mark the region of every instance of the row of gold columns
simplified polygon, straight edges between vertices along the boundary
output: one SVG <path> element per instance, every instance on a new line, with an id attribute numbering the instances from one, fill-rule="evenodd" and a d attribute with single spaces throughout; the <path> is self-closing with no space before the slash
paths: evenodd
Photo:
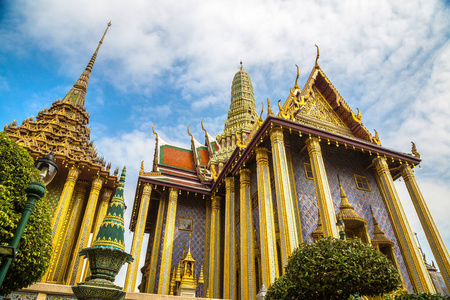
<path id="1" fill-rule="evenodd" d="M 268 287 L 274 282 L 279 273 L 278 266 L 274 218 L 272 203 L 272 190 L 270 184 L 270 176 L 268 158 L 268 150 L 264 148 L 256 148 L 257 174 L 258 198 L 260 234 L 261 268 L 262 266 L 262 281 L 265 286 Z"/>
<path id="2" fill-rule="evenodd" d="M 139 267 L 140 256 L 143 239 L 149 206 L 151 197 L 152 187 L 149 183 L 144 184 L 142 195 L 140 201 L 139 214 L 135 225 L 135 229 L 132 242 L 131 249 L 131 256 L 135 259 L 128 266 L 125 280 L 124 291 L 129 292 L 134 292 L 136 283 L 136 278 L 138 273 Z"/>
<path id="3" fill-rule="evenodd" d="M 410 276 L 411 281 L 416 292 L 425 292 L 434 293 L 435 291 L 433 285 L 413 236 L 412 232 L 393 182 L 385 157 L 378 157 L 372 160 L 376 170 L 375 175 L 392 224 Z"/>
<path id="4" fill-rule="evenodd" d="M 240 175 L 240 287 L 241 295 L 240 299 L 245 300 L 250 299 L 254 299 L 256 295 L 256 277 L 254 261 L 254 246 L 255 244 L 253 232 L 251 189 L 250 185 L 251 179 L 251 171 L 247 169 L 241 169 L 239 173 Z"/>
<path id="5" fill-rule="evenodd" d="M 295 214 L 293 201 L 297 199 L 292 199 L 293 195 L 289 177 L 289 168 L 287 162 L 284 142 L 283 129 L 280 127 L 276 127 L 270 130 L 270 135 L 272 150 L 273 166 L 277 197 L 278 220 L 281 236 L 282 265 L 286 265 L 288 258 L 299 243 L 298 237 L 299 237 Z"/>
<path id="6" fill-rule="evenodd" d="M 235 231 L 235 181 L 234 177 L 225 177 L 225 184 L 226 193 L 225 198 L 225 214 L 224 259 L 224 272 L 223 295 L 225 299 L 237 299 L 236 290 L 236 263 L 235 246 L 236 242 Z"/>
<path id="7" fill-rule="evenodd" d="M 172 258 L 173 242 L 175 227 L 178 192 L 178 190 L 174 188 L 169 188 L 169 196 L 168 203 L 167 214 L 164 233 L 163 248 L 160 269 L 158 290 L 158 294 L 168 295 L 170 288 L 170 278 Z"/>
<path id="8" fill-rule="evenodd" d="M 68 175 L 65 182 L 64 187 L 53 217 L 52 222 L 52 229 L 53 233 L 52 246 L 53 249 L 49 268 L 47 272 L 42 279 L 43 282 L 54 282 L 54 278 L 59 256 L 61 251 L 62 243 L 62 233 L 64 230 L 64 222 L 68 211 L 70 207 L 72 197 L 78 177 L 81 172 L 80 169 L 73 165 L 68 171 Z"/>
<path id="9" fill-rule="evenodd" d="M 84 202 L 84 201 L 89 185 L 88 181 L 78 181 L 75 191 L 74 202 L 72 209 L 69 213 L 68 220 L 69 225 L 64 233 L 65 241 L 65 250 L 72 249 L 75 240 L 76 232 L 80 221 L 80 217 Z M 68 266 L 71 256 L 69 255 L 60 255 L 64 249 L 54 249 L 55 254 L 59 255 L 59 260 L 62 260 L 61 267 L 57 275 L 57 283 L 64 283 Z"/>
<path id="10" fill-rule="evenodd" d="M 81 259 L 78 255 L 80 251 L 88 246 L 90 234 L 92 231 L 92 227 L 93 219 L 92 215 L 96 209 L 100 191 L 105 179 L 99 176 L 94 176 L 92 180 L 90 192 L 88 200 L 86 206 L 81 226 L 72 256 L 71 262 L 69 268 L 69 273 L 67 278 L 65 284 L 70 285 L 74 285 L 75 283 L 80 281 L 83 269 L 84 259 Z"/>
<path id="11" fill-rule="evenodd" d="M 164 217 L 165 205 L 165 201 L 166 197 L 163 193 L 159 202 L 159 206 L 158 211 L 155 231 L 153 239 L 152 254 L 150 259 L 150 263 L 147 270 L 148 274 L 148 280 L 145 289 L 146 293 L 152 293 L 154 292 L 156 277 L 157 264 L 158 260 L 160 244 L 162 232 L 162 226 Z"/>
<path id="12" fill-rule="evenodd" d="M 220 204 L 221 196 L 213 196 L 211 200 L 211 223 L 210 235 L 211 233 L 210 242 L 210 253 L 209 257 L 210 261 L 209 266 L 209 274 L 210 278 L 209 283 L 209 296 L 213 298 L 220 298 Z"/>
<path id="13" fill-rule="evenodd" d="M 400 169 L 403 178 L 417 213 L 425 233 L 428 241 L 447 287 L 450 291 L 450 259 L 448 251 L 439 232 L 417 183 L 411 167 L 407 164 L 403 164 Z"/>
<path id="14" fill-rule="evenodd" d="M 305 141 L 309 154 L 314 181 L 317 200 L 324 233 L 324 237 L 333 237 L 337 238 L 338 234 L 336 226 L 336 219 L 334 207 L 328 182 L 323 160 L 319 140 L 317 137 L 311 137 Z"/>

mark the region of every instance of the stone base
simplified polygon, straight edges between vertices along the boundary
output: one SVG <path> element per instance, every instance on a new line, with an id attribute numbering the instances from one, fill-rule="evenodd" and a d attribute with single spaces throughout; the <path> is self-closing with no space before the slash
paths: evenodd
<path id="1" fill-rule="evenodd" d="M 179 296 L 185 297 L 188 298 L 195 298 L 196 287 L 186 287 L 180 286 L 179 289 Z"/>
<path id="2" fill-rule="evenodd" d="M 79 300 L 121 300 L 125 299 L 126 292 L 123 291 L 121 287 L 116 286 L 112 284 L 105 284 L 89 282 L 80 283 L 76 286 L 72 287 L 73 292 Z"/>

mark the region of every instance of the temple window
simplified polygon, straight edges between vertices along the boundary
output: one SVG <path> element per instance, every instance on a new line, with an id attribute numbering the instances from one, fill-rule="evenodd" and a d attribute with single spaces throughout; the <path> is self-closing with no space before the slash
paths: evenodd
<path id="1" fill-rule="evenodd" d="M 357 188 L 363 190 L 370 191 L 370 189 L 367 178 L 364 176 L 354 174 L 354 176 Z"/>

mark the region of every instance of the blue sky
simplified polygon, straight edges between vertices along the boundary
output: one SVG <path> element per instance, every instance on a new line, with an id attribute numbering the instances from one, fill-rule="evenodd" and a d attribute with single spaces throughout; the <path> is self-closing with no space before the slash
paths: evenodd
<path id="1" fill-rule="evenodd" d="M 151 132 L 152 123 L 164 140 L 183 146 L 189 143 L 186 126 L 200 142 L 203 136 L 200 123 L 203 118 L 206 129 L 213 135 L 222 131 L 230 101 L 231 82 L 241 60 L 252 79 L 258 108 L 269 97 L 274 104 L 279 99 L 285 100 L 295 81 L 295 63 L 300 67 L 300 87 L 305 82 L 314 64 L 317 43 L 320 48 L 319 64 L 342 96 L 354 111 L 359 107 L 366 127 L 371 131 L 377 130 L 384 147 L 410 153 L 412 140 L 423 158 L 422 169 L 416 169 L 416 177 L 444 240 L 450 245 L 450 224 L 448 220 L 450 187 L 450 84 L 450 10 L 448 1 L 385 0 L 375 1 L 210 1 L 206 2 L 194 1 L 59 1 L 54 0 L 16 1 L 0 1 L 0 126 L 32 116 L 66 94 L 85 68 L 110 20 L 112 24 L 101 48 L 90 79 L 86 100 L 86 108 L 90 113 L 91 136 L 100 154 L 115 167 L 128 166 L 125 197 L 128 207 L 132 206 L 140 162 L 144 159 L 146 168 L 150 170 L 154 147 L 154 137 Z M 428 260 L 434 260 L 403 182 L 397 182 L 398 191 L 414 232 L 418 232 L 421 245 L 426 251 Z M 132 239 L 129 234 L 127 244 L 128 251 Z M 126 221 L 128 227 L 130 209 Z"/>

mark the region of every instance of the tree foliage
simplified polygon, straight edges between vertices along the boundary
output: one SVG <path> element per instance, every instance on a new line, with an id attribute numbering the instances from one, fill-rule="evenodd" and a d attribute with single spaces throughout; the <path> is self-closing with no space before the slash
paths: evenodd
<path id="1" fill-rule="evenodd" d="M 401 282 L 399 273 L 391 261 L 383 254 L 357 239 L 352 239 L 345 241 L 332 238 L 326 238 L 313 243 L 304 243 L 292 253 L 285 268 L 285 273 L 270 286 L 266 298 L 267 300 L 278 299 L 349 299 L 350 295 L 357 293 L 361 296 L 378 296 L 396 289 L 400 286 Z"/>
<path id="2" fill-rule="evenodd" d="M 37 202 L 28 222 L 16 253 L 16 258 L 12 261 L 4 282 L 0 289 L 0 295 L 4 295 L 27 286 L 39 280 L 43 275 L 47 269 L 50 261 L 52 246 L 51 219 L 51 213 L 50 208 L 45 197 Z M 0 133 L 0 241 L 1 245 L 9 245 L 11 239 L 19 222 L 25 204 L 27 200 L 26 194 L 24 190 L 30 182 L 36 180 L 36 171 L 33 160 L 27 152 L 23 148 L 7 137 L 4 133 Z"/>

